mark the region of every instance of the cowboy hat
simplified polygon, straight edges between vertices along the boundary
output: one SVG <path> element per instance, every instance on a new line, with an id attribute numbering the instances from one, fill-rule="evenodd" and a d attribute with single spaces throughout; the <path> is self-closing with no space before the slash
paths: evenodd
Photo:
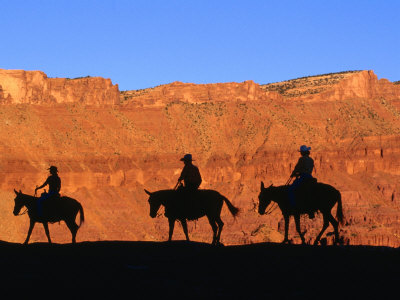
<path id="1" fill-rule="evenodd" d="M 57 167 L 53 166 L 50 166 L 48 169 L 48 170 L 58 172 L 58 171 Z"/>
<path id="2" fill-rule="evenodd" d="M 185 154 L 183 158 L 180 159 L 180 161 L 192 161 L 193 159 L 192 160 L 192 155 L 190 154 Z"/>

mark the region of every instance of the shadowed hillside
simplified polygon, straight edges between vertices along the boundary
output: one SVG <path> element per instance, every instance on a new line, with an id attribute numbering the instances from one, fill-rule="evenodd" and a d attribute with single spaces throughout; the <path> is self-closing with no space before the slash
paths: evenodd
<path id="1" fill-rule="evenodd" d="M 2 289 L 2 296 L 27 296 L 60 298 L 65 296 L 84 297 L 120 297 L 157 299 L 169 297 L 176 299 L 238 299 L 371 299 L 385 299 L 390 296 L 396 297 L 399 274 L 398 267 L 400 262 L 399 249 L 380 247 L 347 246 L 343 247 L 317 247 L 268 243 L 240 246 L 214 247 L 205 244 L 178 242 L 167 243 L 106 241 L 78 243 L 74 246 L 69 244 L 61 245 L 33 244 L 26 247 L 19 245 L 2 242 L 0 246 Z"/>

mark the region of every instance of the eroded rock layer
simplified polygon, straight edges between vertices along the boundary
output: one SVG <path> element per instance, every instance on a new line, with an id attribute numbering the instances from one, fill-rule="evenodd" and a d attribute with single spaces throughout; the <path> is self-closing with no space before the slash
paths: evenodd
<path id="1" fill-rule="evenodd" d="M 268 215 L 258 216 L 257 206 L 260 183 L 281 185 L 286 182 L 299 156 L 297 150 L 301 144 L 312 146 L 312 156 L 316 163 L 315 175 L 319 181 L 330 184 L 341 190 L 346 224 L 340 230 L 345 242 L 352 244 L 386 245 L 396 247 L 400 246 L 400 101 L 400 86 L 383 79 L 378 80 L 372 71 L 351 72 L 317 76 L 282 83 L 261 86 L 253 82 L 198 85 L 181 83 L 175 83 L 141 91 L 125 91 L 120 94 L 121 104 L 115 97 L 116 87 L 108 80 L 93 78 L 100 83 L 85 83 L 87 79 L 65 80 L 57 95 L 51 87 L 50 79 L 40 72 L 25 82 L 48 82 L 40 85 L 12 83 L 15 75 L 6 76 L 3 70 L 0 80 L 0 96 L 4 105 L 0 105 L 0 163 L 1 213 L 0 239 L 15 242 L 22 242 L 26 236 L 28 220 L 26 215 L 16 217 L 12 215 L 14 188 L 32 195 L 36 185 L 42 184 L 47 176 L 47 167 L 53 164 L 59 167 L 63 194 L 76 198 L 84 205 L 86 221 L 78 233 L 78 240 L 166 240 L 168 232 L 166 217 L 150 218 L 145 188 L 150 191 L 173 188 L 183 166 L 179 159 L 186 153 L 192 153 L 203 177 L 202 188 L 217 189 L 241 209 L 241 214 L 234 220 L 225 207 L 222 212 L 225 225 L 222 235 L 222 243 L 238 244 L 268 241 L 281 241 L 283 237 L 283 219 L 278 209 Z M 211 242 L 211 228 L 205 218 L 189 224 L 190 235 L 193 240 Z M 307 239 L 313 239 L 322 227 L 322 216 L 318 214 L 314 220 L 302 219 Z M 70 242 L 70 235 L 65 225 L 56 223 L 49 228 L 55 242 Z M 32 236 L 32 241 L 45 241 L 44 229 L 37 225 Z M 184 239 L 181 227 L 177 225 L 173 239 Z M 291 223 L 290 234 L 296 244 L 299 240 Z M 51 106 L 44 95 L 54 95 Z M 92 97 L 83 98 L 73 91 L 79 91 Z M 332 238 L 329 227 L 327 239 L 330 244 Z M 75 82 L 74 87 L 68 88 L 68 81 Z"/>
<path id="2" fill-rule="evenodd" d="M 112 85 L 111 80 L 98 77 L 86 77 L 73 79 L 63 78 L 48 78 L 43 72 L 37 71 L 11 70 L 6 70 L 0 69 L 0 103 L 17 104 L 39 104 L 72 103 L 81 102 L 89 105 L 116 104 L 119 102 L 119 90 L 117 85 Z"/>

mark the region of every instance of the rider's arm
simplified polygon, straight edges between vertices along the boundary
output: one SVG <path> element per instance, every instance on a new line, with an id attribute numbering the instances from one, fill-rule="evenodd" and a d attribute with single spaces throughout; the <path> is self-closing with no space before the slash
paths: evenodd
<path id="1" fill-rule="evenodd" d="M 181 174 L 178 180 L 179 182 L 183 180 L 185 178 L 186 174 L 186 170 L 187 170 L 186 166 L 182 169 Z"/>
<path id="2" fill-rule="evenodd" d="M 303 161 L 300 157 L 291 175 L 291 177 L 294 177 L 299 175 L 301 168 L 302 170 Z"/>
<path id="3" fill-rule="evenodd" d="M 202 178 L 198 168 L 197 167 L 197 171 L 199 180 L 199 184 L 203 183 L 202 182 Z"/>
<path id="4" fill-rule="evenodd" d="M 48 178 L 42 185 L 35 188 L 35 191 L 44 187 L 48 184 Z"/>

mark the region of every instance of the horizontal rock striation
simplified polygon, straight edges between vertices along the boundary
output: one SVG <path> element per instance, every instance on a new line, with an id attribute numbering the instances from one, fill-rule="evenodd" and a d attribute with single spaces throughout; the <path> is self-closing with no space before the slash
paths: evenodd
<path id="1" fill-rule="evenodd" d="M 34 188 L 46 179 L 48 165 L 58 165 L 62 182 L 62 193 L 74 197 L 83 204 L 87 221 L 78 233 L 78 240 L 166 240 L 169 231 L 166 217 L 151 219 L 145 189 L 152 191 L 173 188 L 183 166 L 179 159 L 186 153 L 192 153 L 203 177 L 202 188 L 217 189 L 242 210 L 235 220 L 224 207 L 222 213 L 225 224 L 221 240 L 227 244 L 239 244 L 269 241 L 278 242 L 283 239 L 283 220 L 278 208 L 269 215 L 260 216 L 257 212 L 258 195 L 261 183 L 279 185 L 285 184 L 299 156 L 298 149 L 301 144 L 312 146 L 311 154 L 315 161 L 315 176 L 320 181 L 333 185 L 341 192 L 346 223 L 340 230 L 345 243 L 400 247 L 400 111 L 397 85 L 376 77 L 371 71 L 345 73 L 332 79 L 318 81 L 325 76 L 305 78 L 291 83 L 290 89 L 284 90 L 251 82 L 202 85 L 176 83 L 140 91 L 126 91 L 121 93 L 121 105 L 117 100 L 109 101 L 63 101 L 62 95 L 50 104 L 46 102 L 29 102 L 27 96 L 16 97 L 18 89 L 11 93 L 0 79 L 0 95 L 8 104 L 0 106 L 0 187 L 3 200 L 0 204 L 0 215 L 4 221 L 0 225 L 0 239 L 15 242 L 23 242 L 29 224 L 26 216 L 16 217 L 12 216 L 14 188 L 33 195 Z M 205 218 L 188 224 L 192 240 L 210 242 L 212 236 L 210 226 Z M 302 219 L 302 228 L 307 231 L 306 238 L 312 242 L 322 226 L 322 217 L 318 214 L 314 220 Z M 53 224 L 50 229 L 55 242 L 70 242 L 69 233 L 64 224 Z M 46 241 L 43 229 L 39 225 L 34 231 L 31 241 Z M 184 239 L 181 228 L 177 225 L 173 239 Z M 291 223 L 290 234 L 296 244 L 300 242 Z M 326 236 L 328 243 L 332 243 L 331 227 Z M 311 87 L 318 92 L 304 92 Z"/>

